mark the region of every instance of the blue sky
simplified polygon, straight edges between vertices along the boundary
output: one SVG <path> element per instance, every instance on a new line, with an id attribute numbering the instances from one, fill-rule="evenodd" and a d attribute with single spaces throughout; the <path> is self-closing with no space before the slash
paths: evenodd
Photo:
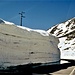
<path id="1" fill-rule="evenodd" d="M 24 26 L 35 29 L 41 29 L 46 30 L 53 26 L 57 24 L 65 21 L 71 18 L 75 17 L 75 0 L 2 0 L 2 1 L 0 0 L 0 18 L 1 18 L 7 21 L 13 22 L 18 25 L 20 24 L 20 17 L 19 12 L 23 11 L 25 12 L 24 16 L 26 17 L 24 18 L 23 19 L 23 26 Z"/>

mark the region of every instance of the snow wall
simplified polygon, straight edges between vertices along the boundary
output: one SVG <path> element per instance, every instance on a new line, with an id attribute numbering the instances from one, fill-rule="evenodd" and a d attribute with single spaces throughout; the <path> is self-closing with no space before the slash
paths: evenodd
<path id="1" fill-rule="evenodd" d="M 9 66 L 19 65 L 33 63 L 41 63 L 45 64 L 46 63 L 51 64 L 49 63 L 55 64 L 59 64 L 60 56 L 60 52 L 57 46 L 59 41 L 57 40 L 59 39 L 49 34 L 45 31 L 41 30 L 34 30 L 19 26 L 11 25 L 4 24 L 0 24 L 0 64 L 2 67 Z"/>

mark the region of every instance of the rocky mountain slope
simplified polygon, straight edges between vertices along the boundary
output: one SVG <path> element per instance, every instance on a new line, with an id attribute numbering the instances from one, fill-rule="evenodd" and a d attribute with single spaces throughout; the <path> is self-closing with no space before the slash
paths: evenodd
<path id="1" fill-rule="evenodd" d="M 59 38 L 60 44 L 59 42 L 58 46 L 61 52 L 61 58 L 71 59 L 75 59 L 75 17 L 71 19 L 69 19 L 69 20 L 62 23 L 56 25 L 50 28 L 47 32 L 50 33 L 55 36 Z"/>

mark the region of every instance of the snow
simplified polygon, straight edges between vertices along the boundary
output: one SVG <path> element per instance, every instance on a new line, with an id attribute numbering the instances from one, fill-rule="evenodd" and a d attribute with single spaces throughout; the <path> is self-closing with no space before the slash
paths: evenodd
<path id="1" fill-rule="evenodd" d="M 61 37 L 63 38 L 59 38 L 60 43 L 58 45 L 59 50 L 60 48 L 61 54 L 61 58 L 64 59 L 74 59 L 75 61 L 75 45 L 71 45 L 74 43 L 75 39 L 73 39 L 69 41 L 66 40 L 67 37 Z M 65 51 L 66 48 L 70 48 L 66 50 Z"/>
<path id="2" fill-rule="evenodd" d="M 59 37 L 63 36 L 72 32 L 75 31 L 75 29 L 70 29 L 73 27 L 75 27 L 75 25 L 74 21 L 71 21 L 74 19 L 75 21 L 75 17 L 71 19 L 63 23 L 58 24 L 49 29 L 47 32 L 50 33 L 53 29 L 54 28 L 57 26 L 57 29 L 53 32 L 55 33 L 51 35 L 53 35 Z M 60 33 L 60 31 L 61 31 L 61 32 Z M 59 35 L 58 36 L 58 34 L 59 34 Z"/>
<path id="3" fill-rule="evenodd" d="M 63 25 L 63 23 L 60 24 L 60 25 L 58 25 L 58 29 L 60 29 L 63 30 L 64 33 L 67 30 L 66 25 Z M 63 29 L 64 29 L 64 30 Z"/>
<path id="4" fill-rule="evenodd" d="M 42 30 L 36 30 L 21 26 L 10 25 L 2 24 L 0 26 L 1 33 L 0 34 L 1 35 L 0 38 L 0 63 L 3 68 L 6 66 L 6 67 L 9 66 L 19 65 L 23 64 L 34 63 L 44 63 L 42 64 L 50 62 L 53 64 L 52 62 L 56 62 L 57 65 L 58 63 L 59 65 L 59 61 L 57 64 L 57 61 L 61 60 L 60 59 L 60 51 L 59 53 L 57 45 L 58 43 L 58 39 L 56 37 L 52 36 L 53 35 L 47 36 L 49 35 L 46 31 Z M 4 30 L 5 29 L 7 30 Z M 39 33 L 41 34 L 38 34 Z M 45 36 L 47 37 L 44 37 Z"/>
<path id="5" fill-rule="evenodd" d="M 22 28 L 20 29 L 24 29 L 28 31 L 31 31 L 32 29 L 22 26 L 17 25 L 17 27 Z"/>
<path id="6" fill-rule="evenodd" d="M 49 32 L 48 34 L 45 30 L 31 30 L 37 32 L 44 36 L 49 36 Z"/>
<path id="7" fill-rule="evenodd" d="M 60 62 L 61 64 L 66 63 L 70 63 L 68 61 L 62 60 Z"/>
<path id="8" fill-rule="evenodd" d="M 14 23 L 6 21 L 0 18 L 1 21 L 5 24 L 14 25 Z"/>
<path id="9" fill-rule="evenodd" d="M 63 36 L 67 34 L 70 34 L 71 36 L 72 34 L 70 34 L 72 32 L 75 31 L 75 28 L 72 29 L 72 27 L 75 27 L 75 22 L 74 22 L 75 21 L 75 17 L 67 21 L 56 25 L 51 28 L 47 32 L 50 33 L 54 27 L 55 28 L 57 26 L 56 30 L 54 31 L 54 34 L 51 35 L 55 35 L 56 37 L 59 37 L 59 44 L 58 44 L 58 48 L 60 49 L 60 52 L 61 52 L 61 57 L 62 59 L 72 59 L 75 60 L 75 38 L 69 40 L 66 40 L 68 37 L 67 36 Z M 59 35 L 58 35 L 59 32 Z M 73 34 L 73 35 L 75 35 Z M 61 30 L 62 30 L 62 31 Z M 61 31 L 61 32 L 60 31 Z"/>
<path id="10" fill-rule="evenodd" d="M 60 44 L 59 42 L 58 47 L 62 50 L 64 49 L 65 45 L 65 41 L 66 37 L 62 37 L 64 38 L 59 38 Z M 62 48 L 60 48 L 60 47 L 61 47 Z"/>
<path id="11" fill-rule="evenodd" d="M 39 33 L 44 36 L 49 36 L 49 33 L 47 31 L 43 30 L 36 29 L 32 29 L 22 26 L 18 26 L 17 24 L 17 27 L 24 29 L 31 32 L 32 31 Z"/>
<path id="12" fill-rule="evenodd" d="M 75 60 L 75 50 L 64 50 L 66 51 L 61 51 L 61 58 L 64 59 L 71 59 Z"/>
<path id="13" fill-rule="evenodd" d="M 72 31 L 71 27 L 74 26 L 75 26 L 75 24 L 71 23 L 70 26 L 67 26 L 72 19 L 71 19 L 69 20 L 64 23 L 58 24 L 54 26 L 50 29 L 48 31 L 37 29 L 33 29 L 26 27 L 17 25 L 17 27 L 22 28 L 20 29 L 26 30 L 30 32 L 35 32 L 41 34 L 43 36 L 49 36 L 51 31 L 52 31 L 53 28 L 57 26 L 57 30 L 54 32 L 55 33 L 51 35 L 58 37 L 68 34 L 73 31 L 75 30 L 74 28 Z M 64 59 L 74 59 L 75 61 L 75 45 L 72 44 L 75 43 L 75 38 L 71 40 L 67 41 L 67 39 L 66 41 L 67 37 L 61 37 L 63 38 L 59 38 L 59 42 L 60 41 L 58 45 L 58 47 L 60 50 L 61 54 L 61 58 Z M 14 25 L 14 23 L 6 21 L 2 19 L 1 19 L 5 24 Z M 60 30 L 62 30 L 62 33 L 57 36 L 57 35 Z M 67 50 L 65 50 L 66 48 L 70 48 Z M 74 20 L 75 18 L 75 17 L 73 18 Z M 65 31 L 69 30 L 68 31 L 68 32 Z M 66 33 L 65 34 L 65 32 L 66 32 Z"/>
<path id="14" fill-rule="evenodd" d="M 31 32 L 32 31 L 39 33 L 44 36 L 49 36 L 49 33 L 47 31 L 43 30 L 35 29 L 31 29 L 27 27 L 17 25 L 17 27 L 22 28 L 20 29 L 24 29 Z M 6 21 L 2 19 L 0 19 L 4 24 L 15 25 L 14 23 Z"/>
<path id="15" fill-rule="evenodd" d="M 5 22 L 4 20 L 5 24 L 14 25 L 14 23 L 6 21 Z"/>

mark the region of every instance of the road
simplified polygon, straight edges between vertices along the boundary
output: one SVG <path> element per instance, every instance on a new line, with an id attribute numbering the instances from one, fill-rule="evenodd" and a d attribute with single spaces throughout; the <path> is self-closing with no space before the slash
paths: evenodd
<path id="1" fill-rule="evenodd" d="M 75 75 L 75 66 L 71 66 L 71 67 L 66 68 L 68 69 L 62 69 L 58 71 L 52 73 L 44 74 L 37 74 L 33 73 L 32 75 Z"/>
<path id="2" fill-rule="evenodd" d="M 75 75 L 75 74 L 73 74 L 75 69 L 75 66 L 71 66 L 71 67 L 66 68 L 68 69 L 63 69 L 53 73 L 50 73 L 53 75 Z"/>

